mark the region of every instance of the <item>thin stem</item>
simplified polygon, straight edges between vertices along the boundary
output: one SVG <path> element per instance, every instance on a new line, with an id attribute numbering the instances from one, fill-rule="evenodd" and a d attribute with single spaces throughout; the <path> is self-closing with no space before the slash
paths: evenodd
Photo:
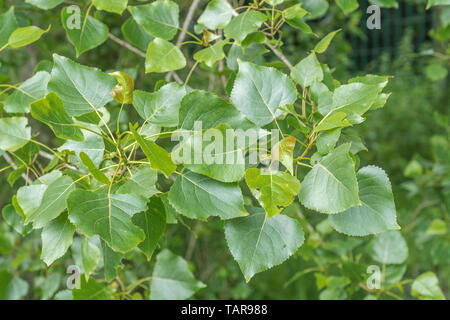
<path id="1" fill-rule="evenodd" d="M 189 72 L 189 73 L 184 83 L 184 87 L 185 86 L 187 85 L 192 74 L 195 69 L 199 63 L 199 61 L 195 62 L 195 63 Z"/>

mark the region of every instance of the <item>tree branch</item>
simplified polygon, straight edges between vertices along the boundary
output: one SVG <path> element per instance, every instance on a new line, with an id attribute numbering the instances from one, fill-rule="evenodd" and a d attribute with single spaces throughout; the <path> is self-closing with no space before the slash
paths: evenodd
<path id="1" fill-rule="evenodd" d="M 127 42 L 120 39 L 111 33 L 109 33 L 108 36 L 109 38 L 117 43 L 122 46 L 135 53 L 144 58 L 146 57 L 146 54 L 142 51 L 136 48 Z"/>
<path id="2" fill-rule="evenodd" d="M 8 163 L 14 170 L 18 169 L 18 167 L 10 156 L 5 152 L 3 155 L 3 156 Z M 21 175 L 23 179 L 24 179 L 26 183 L 31 184 L 33 182 L 31 178 L 24 173 Z"/>
<path id="3" fill-rule="evenodd" d="M 193 18 L 195 12 L 200 2 L 200 0 L 194 0 L 189 8 L 189 9 L 182 27 L 185 30 L 187 30 Z M 182 30 L 177 39 L 176 45 L 179 46 L 184 40 L 186 36 L 186 32 Z M 166 75 L 165 80 L 169 82 L 173 76 L 175 79 L 175 73 L 176 72 L 172 71 Z"/>
<path id="4" fill-rule="evenodd" d="M 284 54 L 275 47 L 266 41 L 264 43 L 279 59 L 288 66 L 288 67 L 291 71 L 293 68 L 293 66 Z"/>

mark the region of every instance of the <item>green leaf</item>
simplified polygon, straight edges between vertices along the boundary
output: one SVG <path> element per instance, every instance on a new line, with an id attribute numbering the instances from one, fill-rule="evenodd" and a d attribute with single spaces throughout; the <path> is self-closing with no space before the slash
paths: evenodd
<path id="1" fill-rule="evenodd" d="M 21 90 L 16 90 L 9 96 L 5 99 L 4 104 L 4 108 L 6 112 L 13 113 L 24 113 L 29 112 L 30 107 L 30 103 L 36 100 L 44 97 L 47 92 L 47 86 L 50 79 L 50 73 L 43 71 L 38 72 L 18 87 Z"/>
<path id="2" fill-rule="evenodd" d="M 317 149 L 319 153 L 319 154 L 324 155 L 330 152 L 335 146 L 341 134 L 341 128 L 337 128 L 324 132 L 322 132 L 317 139 L 316 144 Z"/>
<path id="3" fill-rule="evenodd" d="M 86 130 L 81 129 L 85 138 L 84 141 L 68 141 L 58 148 L 58 151 L 69 150 L 75 152 L 78 158 L 82 152 L 86 153 L 92 161 L 96 167 L 100 167 L 99 166 L 103 159 L 104 151 L 105 147 L 104 142 L 102 137 L 96 134 Z"/>
<path id="4" fill-rule="evenodd" d="M 350 115 L 354 114 L 361 115 L 370 109 L 376 100 L 378 95 L 381 91 L 380 85 L 376 84 L 367 84 L 360 82 L 354 82 L 339 87 L 334 91 L 333 96 L 333 103 L 331 109 L 334 111 L 340 111 Z"/>
<path id="5" fill-rule="evenodd" d="M 341 29 L 339 29 L 334 31 L 333 31 L 328 34 L 319 41 L 316 45 L 314 49 L 315 52 L 320 54 L 321 53 L 325 52 L 329 46 L 331 42 L 337 33 L 341 31 Z"/>
<path id="6" fill-rule="evenodd" d="M 9 117 L 7 118 L 0 118 L 0 149 L 13 152 L 27 144 L 31 137 L 31 128 L 27 126 L 28 122 L 27 118 L 21 117 Z"/>
<path id="7" fill-rule="evenodd" d="M 104 273 L 105 280 L 109 282 L 117 278 L 117 268 L 122 265 L 121 260 L 122 262 L 122 254 L 118 253 L 114 251 L 107 245 L 105 241 L 101 240 L 102 250 L 103 259 Z"/>
<path id="8" fill-rule="evenodd" d="M 36 119 L 48 125 L 55 134 L 55 136 L 60 138 L 78 141 L 84 141 L 84 136 L 80 129 L 75 124 L 72 119 L 65 111 L 63 101 L 53 92 L 51 92 L 43 98 L 32 103 L 31 106 L 31 115 Z"/>
<path id="9" fill-rule="evenodd" d="M 436 63 L 434 63 L 427 66 L 426 71 L 427 78 L 433 81 L 438 81 L 443 79 L 447 76 L 448 72 L 448 71 L 446 67 Z"/>
<path id="10" fill-rule="evenodd" d="M 113 99 L 110 93 L 116 84 L 115 78 L 102 72 L 98 69 L 80 65 L 65 57 L 53 54 L 55 64 L 51 74 L 51 79 L 48 85 L 48 90 L 53 91 L 61 98 L 64 104 L 65 110 L 69 116 L 77 116 L 94 111 L 104 106 Z"/>
<path id="11" fill-rule="evenodd" d="M 146 203 L 144 198 L 126 194 L 110 194 L 97 191 L 97 192 L 81 190 L 77 189 L 71 193 L 67 201 L 70 221 L 76 225 L 79 230 L 87 236 L 91 237 L 97 234 L 115 251 L 123 253 L 127 252 L 134 248 L 145 239 L 145 233 L 131 222 L 131 217 L 135 214 L 146 210 Z"/>
<path id="12" fill-rule="evenodd" d="M 155 143 L 154 141 L 146 140 L 136 132 L 134 128 L 130 126 L 130 130 L 131 130 L 134 138 L 139 145 L 150 162 L 150 165 L 153 169 L 162 171 L 167 178 L 176 170 L 176 166 L 172 159 L 170 154 L 164 149 Z"/>
<path id="13" fill-rule="evenodd" d="M 292 78 L 303 87 L 307 87 L 311 86 L 315 82 L 321 82 L 323 79 L 323 72 L 320 64 L 314 52 L 305 58 L 298 63 L 291 71 L 291 78 Z"/>
<path id="14" fill-rule="evenodd" d="M 248 129 L 255 126 L 249 121 L 243 115 L 234 105 L 210 92 L 195 90 L 188 94 L 182 99 L 179 114 L 180 120 L 179 118 L 180 128 L 187 130 L 194 130 L 194 125 L 196 121 L 201 121 L 202 127 L 204 129 L 215 128 L 221 124 L 225 123 L 235 129 Z"/>
<path id="15" fill-rule="evenodd" d="M 196 279 L 190 270 L 186 261 L 182 258 L 165 249 L 158 254 L 155 267 L 153 273 L 153 277 L 150 289 L 150 300 L 181 300 L 189 298 L 200 289 L 205 287 L 206 285 Z"/>
<path id="16" fill-rule="evenodd" d="M 22 217 L 18 214 L 13 205 L 9 204 L 5 206 L 4 206 L 2 210 L 2 214 L 3 220 L 17 232 L 22 235 L 25 235 L 31 231 L 31 225 L 25 225 L 22 221 Z"/>
<path id="17" fill-rule="evenodd" d="M 164 234 L 166 230 L 166 215 L 164 205 L 159 197 L 152 197 L 148 203 L 149 208 L 147 211 L 136 214 L 132 219 L 133 223 L 139 227 L 143 230 L 146 236 L 145 240 L 138 245 L 139 249 L 144 253 L 147 258 L 149 262 L 156 248 L 159 241 Z"/>
<path id="18" fill-rule="evenodd" d="M 342 112 L 336 112 L 320 121 L 318 125 L 314 128 L 313 132 L 317 132 L 331 130 L 333 129 L 346 127 L 351 125 L 347 119 L 345 118 L 347 117 L 346 113 Z"/>
<path id="19" fill-rule="evenodd" d="M 339 6 L 346 16 L 347 15 L 357 9 L 358 9 L 359 5 L 357 0 L 336 0 L 337 5 Z"/>
<path id="20" fill-rule="evenodd" d="M 121 14 L 126 9 L 128 2 L 128 0 L 93 0 L 92 2 L 95 7 L 99 10 L 102 10 L 114 13 Z"/>
<path id="21" fill-rule="evenodd" d="M 87 239 L 86 239 L 82 242 L 81 247 L 81 252 L 83 268 L 86 279 L 88 279 L 90 275 L 94 272 L 99 262 L 100 258 L 100 252 L 99 248 Z"/>
<path id="22" fill-rule="evenodd" d="M 129 17 L 122 25 L 121 30 L 123 35 L 131 44 L 144 51 L 148 48 L 148 44 L 155 38 L 149 34 L 145 31 L 143 27 L 136 23 L 133 17 Z"/>
<path id="23" fill-rule="evenodd" d="M 217 181 L 205 176 L 185 170 L 177 177 L 177 179 L 170 189 L 168 198 L 171 205 L 180 213 L 192 219 L 206 220 L 211 216 L 218 216 L 222 219 L 228 219 L 246 215 L 242 193 L 237 183 L 225 183 Z"/>
<path id="24" fill-rule="evenodd" d="M 234 39 L 239 45 L 245 38 L 248 34 L 258 30 L 263 22 L 267 20 L 267 16 L 260 12 L 251 10 L 242 13 L 232 19 L 230 23 L 224 28 L 225 37 Z"/>
<path id="25" fill-rule="evenodd" d="M 35 26 L 29 26 L 27 27 L 19 28 L 13 31 L 9 37 L 8 42 L 8 46 L 12 48 L 20 48 L 32 43 L 40 39 L 42 35 L 46 33 L 50 30 L 50 26 L 45 30 Z"/>
<path id="26" fill-rule="evenodd" d="M 334 229 L 345 234 L 353 236 L 363 236 L 380 233 L 389 230 L 399 229 L 396 219 L 396 212 L 394 199 L 389 178 L 383 170 L 377 167 L 372 166 L 368 166 L 359 170 L 357 174 L 359 189 L 359 194 L 362 205 L 353 207 L 341 213 L 330 216 L 330 222 Z"/>
<path id="27" fill-rule="evenodd" d="M 397 0 L 369 0 L 370 4 L 376 5 L 381 7 L 384 8 L 398 8 L 398 5 Z"/>
<path id="28" fill-rule="evenodd" d="M 12 32 L 18 28 L 18 26 L 15 15 L 14 10 L 15 10 L 14 6 L 11 6 L 8 11 L 7 11 L 1 15 L 0 16 L 0 47 L 2 47 L 8 43 L 8 40 Z"/>
<path id="29" fill-rule="evenodd" d="M 239 181 L 243 178 L 245 170 L 245 149 L 250 145 L 256 142 L 256 137 L 249 137 L 249 141 L 239 136 L 236 132 L 232 131 L 227 133 L 230 127 L 226 125 L 221 125 L 216 128 L 206 130 L 203 135 L 199 132 L 184 134 L 182 140 L 172 152 L 172 158 L 178 163 L 183 163 L 188 170 L 201 174 L 222 182 L 234 182 Z"/>
<path id="30" fill-rule="evenodd" d="M 72 13 L 67 12 L 70 7 L 64 7 L 61 12 L 61 21 L 67 35 L 68 39 L 76 49 L 76 55 L 77 57 L 87 51 L 97 47 L 104 43 L 107 40 L 109 31 L 107 26 L 100 21 L 90 16 L 87 17 L 82 13 L 79 19 L 83 22 L 80 28 L 74 27 L 70 25 Z"/>
<path id="31" fill-rule="evenodd" d="M 405 240 L 400 232 L 401 231 L 386 231 L 374 237 L 369 244 L 368 248 L 368 252 L 371 257 L 376 261 L 383 264 L 401 264 L 407 259 L 408 255 L 408 248 Z"/>
<path id="32" fill-rule="evenodd" d="M 73 181 L 69 176 L 61 176 L 47 184 L 38 207 L 36 209 L 28 211 L 21 205 L 23 204 L 19 202 L 26 216 L 25 223 L 32 222 L 35 229 L 38 229 L 43 227 L 50 221 L 58 217 L 66 208 L 66 200 L 69 195 L 75 188 Z"/>
<path id="33" fill-rule="evenodd" d="M 293 82 L 284 74 L 273 68 L 263 67 L 250 63 L 241 61 L 239 64 L 239 72 L 234 84 L 233 90 L 231 94 L 231 99 L 234 105 L 251 121 L 259 126 L 263 126 L 270 123 L 283 114 L 284 112 L 278 108 L 288 104 L 293 104 L 298 96 Z"/>
<path id="34" fill-rule="evenodd" d="M 343 144 L 315 164 L 305 177 L 302 183 L 302 188 L 299 194 L 299 198 L 302 204 L 308 208 L 322 213 L 333 214 L 338 213 L 360 204 L 358 193 L 358 186 L 353 162 L 349 155 L 350 144 Z"/>
<path id="35" fill-rule="evenodd" d="M 432 6 L 443 5 L 450 5 L 450 0 L 428 0 L 426 8 L 427 9 L 431 8 Z"/>
<path id="36" fill-rule="evenodd" d="M 0 270 L 0 300 L 18 300 L 22 298 L 27 294 L 28 290 L 28 283 L 17 276 L 15 276 L 7 270 Z"/>
<path id="37" fill-rule="evenodd" d="M 184 68 L 186 65 L 186 60 L 183 54 L 179 48 L 171 43 L 163 39 L 159 38 L 155 38 L 149 45 L 147 50 L 145 64 L 145 72 L 148 73 L 155 72 L 159 73 L 163 73 Z"/>
<path id="38" fill-rule="evenodd" d="M 73 236 L 75 231 L 75 227 L 68 219 L 67 213 L 63 213 L 58 217 L 47 224 L 43 229 L 41 234 L 42 242 L 42 250 L 40 258 L 49 266 L 56 260 L 64 255 L 69 247 L 71 246 L 73 240 Z"/>
<path id="39" fill-rule="evenodd" d="M 439 285 L 439 280 L 433 272 L 429 271 L 421 274 L 420 276 L 416 278 L 412 284 L 411 289 L 411 295 L 418 298 L 422 300 L 445 300 L 445 297 Z"/>
<path id="40" fill-rule="evenodd" d="M 133 103 L 134 80 L 131 76 L 125 73 L 120 71 L 114 72 L 109 74 L 113 76 L 117 79 L 118 84 L 113 88 L 112 95 L 115 100 L 121 104 L 129 104 Z"/>
<path id="41" fill-rule="evenodd" d="M 97 169 L 94 163 L 93 162 L 86 153 L 82 152 L 81 152 L 79 156 L 84 165 L 86 166 L 93 177 L 102 183 L 108 185 L 110 184 L 110 180 L 108 178 L 101 170 Z"/>
<path id="42" fill-rule="evenodd" d="M 238 263 L 243 274 L 247 282 L 257 273 L 267 270 L 287 260 L 304 242 L 304 235 L 300 223 L 295 220 L 284 215 L 278 215 L 268 220 L 265 214 L 257 213 L 246 217 L 234 219 L 226 223 L 225 228 L 225 234 L 228 246 L 234 258 Z"/>
<path id="43" fill-rule="evenodd" d="M 222 29 L 227 26 L 230 21 L 232 17 L 233 10 L 228 1 L 224 0 L 213 0 L 208 3 L 206 8 L 198 19 L 198 23 L 202 24 L 211 30 Z"/>
<path id="44" fill-rule="evenodd" d="M 284 18 L 289 25 L 302 31 L 303 32 L 308 34 L 312 32 L 311 28 L 303 21 L 303 17 L 308 14 L 308 11 L 307 11 L 301 7 L 301 4 L 296 4 L 282 11 L 283 18 Z"/>
<path id="45" fill-rule="evenodd" d="M 144 165 L 135 170 L 129 178 L 124 184 L 120 186 L 116 193 L 121 194 L 133 194 L 138 196 L 142 196 L 146 198 L 149 198 L 158 193 L 160 193 L 156 187 L 157 177 L 157 171 L 152 169 L 145 165 Z"/>
<path id="46" fill-rule="evenodd" d="M 223 50 L 224 45 L 226 45 L 228 41 L 224 40 L 222 40 L 217 42 L 213 45 L 199 51 L 195 53 L 193 57 L 196 61 L 205 63 L 208 67 L 213 67 L 213 66 L 216 62 L 225 58 L 225 54 Z"/>
<path id="47" fill-rule="evenodd" d="M 275 6 L 284 2 L 286 0 L 266 0 L 264 1 L 272 6 Z"/>
<path id="48" fill-rule="evenodd" d="M 170 40 L 174 37 L 178 30 L 177 28 L 179 24 L 179 10 L 178 6 L 175 2 L 168 0 L 157 0 L 150 4 L 128 7 L 136 22 L 140 25 L 149 33 L 156 38 L 160 38 L 166 40 Z"/>
<path id="49" fill-rule="evenodd" d="M 266 212 L 270 218 L 278 214 L 286 207 L 290 205 L 300 190 L 300 184 L 296 177 L 284 172 L 266 170 L 255 168 L 248 168 L 245 174 L 245 180 L 252 193 Z"/>
<path id="50" fill-rule="evenodd" d="M 186 88 L 175 83 L 168 83 L 160 88 L 158 91 L 150 93 L 148 92 L 137 90 L 134 93 L 134 100 L 133 105 L 140 116 L 144 119 L 146 123 L 149 123 L 164 127 L 174 127 L 178 125 L 178 116 L 180 107 L 180 103 L 186 92 Z"/>
<path id="51" fill-rule="evenodd" d="M 65 1 L 63 0 L 27 0 L 24 2 L 29 3 L 41 9 L 46 10 L 52 9 Z"/>
<path id="52" fill-rule="evenodd" d="M 87 281 L 83 276 L 80 280 L 80 289 L 72 289 L 73 300 L 114 300 L 112 292 L 110 288 L 99 282 L 98 283 L 95 279 L 89 278 Z"/>

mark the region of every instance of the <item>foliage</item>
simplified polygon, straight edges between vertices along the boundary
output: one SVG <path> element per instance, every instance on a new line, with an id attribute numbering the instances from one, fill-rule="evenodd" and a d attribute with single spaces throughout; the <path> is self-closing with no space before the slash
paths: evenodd
<path id="1" fill-rule="evenodd" d="M 268 287 L 284 288 L 277 298 L 359 299 L 416 297 L 422 299 L 446 299 L 435 272 L 448 263 L 448 177 L 450 160 L 447 136 L 437 134 L 425 142 L 433 147 L 431 159 L 415 158 L 406 166 L 403 174 L 414 181 L 403 185 L 413 196 L 431 189 L 438 199 L 422 201 L 408 222 L 396 211 L 396 203 L 408 202 L 386 175 L 389 161 L 363 165 L 371 156 L 357 130 L 367 131 L 371 118 L 383 113 L 391 91 L 398 89 L 392 77 L 367 74 L 339 81 L 323 57 L 344 31 L 337 27 L 319 39 L 307 22 L 328 12 L 328 2 L 256 1 L 234 7 L 224 0 L 206 2 L 192 33 L 179 23 L 189 14 L 173 0 L 157 0 L 145 5 L 135 1 L 80 1 L 80 11 L 59 1 L 27 1 L 26 5 L 7 6 L 1 16 L 0 54 L 19 55 L 38 46 L 40 62 L 24 82 L 12 84 L 17 76 L 2 76 L 0 132 L 0 153 L 9 162 L 0 170 L 8 174 L 6 179 L 13 189 L 8 203 L 3 207 L 0 232 L 0 298 L 85 299 L 167 299 L 248 297 L 251 284 L 260 297 L 273 297 Z M 403 279 L 407 268 L 415 266 L 407 259 L 416 248 L 409 249 L 410 231 L 419 227 L 417 242 L 424 248 L 431 242 L 433 263 L 414 280 Z M 293 64 L 283 53 L 286 30 L 293 30 L 314 39 L 304 56 Z M 426 74 L 433 80 L 442 81 L 448 56 L 435 54 Z M 367 287 L 368 266 L 376 264 L 382 268 L 382 286 L 378 291 Z M 82 273 L 79 288 L 64 289 L 66 267 L 75 265 Z M 43 28 L 31 25 L 23 15 L 32 10 L 44 23 L 46 15 L 60 15 Z M 336 1 L 337 7 L 347 16 L 359 8 L 356 1 Z M 415 218 L 423 209 L 437 205 L 443 213 L 433 212 L 421 221 Z M 197 256 L 222 257 L 220 261 L 200 259 L 191 262 L 198 241 Z M 120 59 L 111 59 L 111 41 L 117 42 Z M 439 113 L 434 116 L 448 132 L 448 117 Z M 58 31 L 64 32 L 68 43 L 61 48 L 58 44 Z M 45 276 L 32 276 L 32 291 L 25 275 L 45 271 Z M 1 61 L 11 70 L 18 69 L 10 57 Z M 371 1 L 387 7 L 395 7 L 395 1 Z M 220 289 L 228 283 L 235 283 L 232 291 Z M 239 147 L 227 148 L 244 136 Z M 448 4 L 429 0 L 428 6 Z M 405 284 L 411 284 L 410 294 L 404 291 Z M 271 281 L 271 275 L 281 270 L 280 275 Z M 258 151 L 256 163 L 252 157 L 254 149 Z M 225 242 L 231 254 L 223 254 Z M 238 131 L 234 138 L 225 134 Z M 442 241 L 432 242 L 434 237 L 441 237 Z M 115 35 L 120 30 L 125 40 Z M 136 63 L 138 55 L 146 60 Z M 186 250 L 185 257 L 175 254 Z M 444 31 L 435 30 L 435 38 Z M 204 156 L 210 151 L 212 160 Z"/>

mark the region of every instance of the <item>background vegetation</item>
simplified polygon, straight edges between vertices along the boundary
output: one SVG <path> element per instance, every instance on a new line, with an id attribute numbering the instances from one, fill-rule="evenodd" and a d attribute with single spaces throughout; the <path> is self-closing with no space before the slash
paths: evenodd
<path id="1" fill-rule="evenodd" d="M 311 13 L 305 20 L 320 38 L 334 30 L 342 29 L 320 61 L 334 67 L 333 76 L 343 83 L 359 74 L 373 73 L 393 75 L 387 89 L 393 93 L 383 109 L 371 115 L 371 119 L 355 129 L 364 137 L 364 144 L 371 152 L 360 152 L 361 167 L 372 164 L 382 167 L 389 174 L 395 198 L 398 221 L 408 248 L 408 257 L 403 264 L 383 265 L 383 289 L 371 292 L 365 285 L 367 266 L 376 263 L 370 253 L 371 236 L 363 239 L 345 236 L 334 232 L 325 217 L 309 212 L 295 202 L 283 212 L 303 223 L 307 241 L 298 252 L 285 263 L 257 275 L 247 284 L 236 262 L 232 259 L 223 236 L 223 223 L 217 219 L 204 223 L 182 219 L 168 229 L 161 246 L 169 244 L 172 251 L 186 259 L 199 280 L 207 284 L 194 297 L 209 299 L 387 299 L 436 298 L 436 295 L 425 296 L 412 292 L 411 283 L 424 272 L 434 272 L 446 298 L 450 284 L 450 235 L 449 231 L 450 185 L 449 115 L 450 101 L 449 64 L 450 6 L 438 6 L 425 10 L 426 0 L 402 1 L 371 1 L 385 6 L 382 10 L 382 19 L 389 17 L 392 21 L 380 31 L 365 29 L 367 2 L 361 0 L 359 8 L 345 14 L 335 1 L 304 0 L 302 5 Z M 69 57 L 85 65 L 96 66 L 105 71 L 123 70 L 135 78 L 137 88 L 152 91 L 164 77 L 153 73 L 145 75 L 143 58 L 110 39 L 99 47 L 76 58 L 73 46 L 68 42 L 57 10 L 41 10 L 27 1 L 0 1 L 0 15 L 14 6 L 19 26 L 36 25 L 45 29 L 51 24 L 51 33 L 23 50 L 5 50 L 0 53 L 0 84 L 18 84 L 29 78 L 38 70 L 51 70 L 53 53 Z M 4 219 L 0 217 L 0 298 L 48 299 L 68 297 L 66 267 L 74 263 L 81 265 L 81 237 L 75 237 L 73 248 L 49 268 L 40 260 L 41 240 L 39 229 L 24 237 Z M 194 71 L 190 80 L 190 87 L 214 91 L 219 95 L 224 95 L 223 79 L 234 78 L 233 72 L 202 66 Z M 284 52 L 290 61 L 300 61 L 317 41 L 316 36 L 286 27 L 283 31 Z M 19 187 L 26 183 L 22 176 L 27 171 L 5 170 L 11 163 L 4 154 L 0 159 L 0 208 L 6 206 Z M 124 265 L 119 274 L 121 281 L 133 284 L 149 276 L 155 261 L 148 263 L 143 255 L 132 251 L 123 261 Z M 130 14 L 117 15 L 103 11 L 93 13 L 109 26 L 112 34 L 124 40 L 121 27 Z M 57 148 L 61 143 L 48 128 L 29 117 L 33 127 L 40 126 L 39 140 Z M 276 65 L 280 62 L 272 53 L 254 50 L 261 64 Z M 136 112 L 131 108 L 123 111 L 120 122 L 124 127 L 138 119 Z M 195 22 L 208 1 L 200 0 L 189 28 L 194 31 Z M 179 0 L 181 17 L 185 16 L 193 1 Z M 188 61 L 186 68 L 177 73 L 184 80 L 194 61 Z M 111 119 L 117 119 L 120 104 L 110 109 Z M 145 287 L 134 298 L 147 297 Z M 186 57 L 192 56 L 191 47 L 185 45 Z M 81 8 L 86 8 L 89 1 L 77 1 Z M 245 1 L 233 1 L 236 8 Z M 3 93 L 0 100 L 5 100 L 10 93 Z"/>

